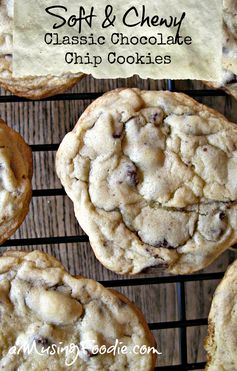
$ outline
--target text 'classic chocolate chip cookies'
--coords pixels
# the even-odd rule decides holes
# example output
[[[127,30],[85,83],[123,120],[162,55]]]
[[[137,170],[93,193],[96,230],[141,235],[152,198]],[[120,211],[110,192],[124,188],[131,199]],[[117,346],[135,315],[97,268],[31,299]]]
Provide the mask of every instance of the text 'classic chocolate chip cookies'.
[[[0,119],[0,245],[11,236],[24,220],[28,212],[31,195],[32,161],[32,157],[31,150],[20,135],[9,127]]]
[[[237,371],[237,289],[237,260],[228,269],[222,281],[219,285],[215,293],[211,308],[210,315],[209,313],[208,337],[206,341],[205,347],[208,353],[208,361],[206,371]]]
[[[56,259],[38,251],[29,253],[15,252],[7,252],[0,259],[0,314],[1,318],[0,337],[0,370],[43,371],[47,370],[58,371],[68,370],[72,371],[107,370],[114,370],[149,371],[153,370],[156,362],[155,347],[155,342],[142,314],[129,300],[116,291],[107,289],[95,281],[81,277],[77,278],[70,276]],[[109,348],[119,342],[125,347],[123,354],[117,347],[114,353]],[[71,352],[66,353],[65,348],[71,346]],[[30,351],[27,353],[27,346]],[[106,352],[102,351],[106,347]]]
[[[58,76],[43,76],[19,78],[13,78],[12,73],[12,64],[13,42],[13,16],[14,0],[0,0],[0,85],[17,95],[31,99],[40,99],[52,95],[60,93],[68,89],[77,83],[81,79],[83,75],[82,73],[74,74],[65,74]]]
[[[137,89],[118,89],[104,95],[89,106],[79,120],[73,131],[66,135],[57,153],[56,166],[57,172],[67,193],[74,203],[75,213],[80,224],[89,237],[91,245],[98,259],[108,268],[118,273],[126,273],[135,274],[150,266],[167,266],[170,272],[182,274],[196,271],[208,265],[223,251],[237,241],[237,127],[228,121],[219,113],[182,94],[166,92],[141,91]]]

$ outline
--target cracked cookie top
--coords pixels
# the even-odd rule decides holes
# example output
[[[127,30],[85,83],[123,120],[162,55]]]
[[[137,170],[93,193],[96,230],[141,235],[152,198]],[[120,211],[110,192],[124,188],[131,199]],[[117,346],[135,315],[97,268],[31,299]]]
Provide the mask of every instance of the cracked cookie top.
[[[228,269],[223,279],[216,290],[213,300],[208,321],[208,336],[206,340],[205,345],[208,355],[208,362],[206,370],[211,371],[221,370],[226,371],[237,371],[237,355],[236,351],[237,337],[237,261],[235,261]]]
[[[7,252],[0,259],[0,316],[1,320],[0,337],[0,370],[42,371],[47,370],[53,370],[62,371],[67,369],[71,371],[110,370],[140,370],[149,371],[153,370],[156,358],[152,352],[141,355],[138,351],[143,347],[155,347],[155,341],[140,311],[120,293],[105,288],[95,281],[80,277],[76,278],[70,276],[56,259],[38,251],[29,253],[17,252]],[[116,344],[116,340],[126,347],[126,353],[110,352],[103,354],[100,348],[104,346],[108,349]],[[71,346],[71,352],[60,352],[59,350]],[[56,354],[52,352],[57,350]]]
[[[236,79],[237,71],[237,4],[236,0],[223,0],[223,8],[224,30],[224,35],[223,58],[223,68],[233,74],[233,77],[237,83]]]
[[[209,264],[225,249],[236,241],[237,210],[236,206],[237,192],[237,127],[228,121],[220,114],[202,105],[182,94],[166,92],[142,91],[135,89],[119,89],[108,93],[98,99],[86,109],[73,131],[67,134],[61,144],[57,154],[56,166],[57,172],[66,191],[73,202],[77,219],[87,234],[97,257],[108,268],[119,273],[137,273],[147,267],[156,265],[167,266],[173,273],[186,273],[198,270]]]
[[[23,139],[18,133],[11,129],[0,119],[0,244],[4,242],[17,228],[23,221],[28,211],[28,208],[31,197],[32,158],[31,151]]]
[[[223,67],[222,80],[219,82],[209,82],[206,84],[217,88],[221,87],[225,89],[228,93],[233,95],[237,100],[237,0],[223,0],[223,54],[222,63]]]
[[[0,10],[1,8],[0,15],[0,54],[1,58],[2,56],[12,54],[13,42],[12,38],[13,20],[13,0],[0,0]]]
[[[69,88],[79,81],[83,75],[82,73],[74,74],[65,74],[58,76],[42,76],[32,77],[32,76],[21,78],[13,78],[12,73],[12,64],[13,42],[13,26],[14,0],[0,0],[0,85],[17,95],[32,99],[39,99],[62,92]]]

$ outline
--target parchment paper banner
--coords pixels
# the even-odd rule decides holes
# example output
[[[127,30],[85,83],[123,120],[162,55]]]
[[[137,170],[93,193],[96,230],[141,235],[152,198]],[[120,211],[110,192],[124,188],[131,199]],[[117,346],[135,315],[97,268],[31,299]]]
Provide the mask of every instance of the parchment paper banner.
[[[90,74],[98,78],[110,78],[127,77],[138,73],[143,78],[154,78],[219,80],[221,75],[222,33],[222,0],[142,0],[131,0],[101,0],[96,2],[92,0],[83,0],[79,4],[78,0],[16,0],[15,4],[14,17],[14,36],[13,73],[15,77],[47,75],[59,75],[63,73],[73,73],[82,72]]]

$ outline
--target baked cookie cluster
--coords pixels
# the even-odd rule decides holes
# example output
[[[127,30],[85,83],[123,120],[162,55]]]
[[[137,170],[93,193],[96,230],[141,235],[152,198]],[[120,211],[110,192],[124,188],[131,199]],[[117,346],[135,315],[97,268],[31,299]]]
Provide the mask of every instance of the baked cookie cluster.
[[[160,91],[141,91],[137,89],[117,89],[102,96],[87,108],[72,131],[65,136],[57,152],[56,169],[63,186],[73,202],[76,216],[89,239],[96,256],[105,267],[119,274],[136,274],[147,268],[157,266],[176,274],[192,273],[209,265],[224,251],[237,242],[237,127],[217,112],[182,94]],[[7,251],[0,258],[0,370],[66,370],[70,364],[70,370],[117,370],[152,371],[156,363],[155,340],[142,314],[137,307],[121,294],[87,278],[71,276],[56,259],[38,251],[28,253]],[[0,119],[0,245],[9,238],[21,224],[28,213],[31,196],[32,160],[31,150],[20,135],[10,128]],[[237,315],[237,261],[234,261],[216,291],[209,316],[208,333],[205,345],[208,356],[207,371],[237,371],[237,337],[236,333]],[[81,79],[83,73],[19,78],[14,78],[12,68],[13,38],[13,0],[0,0],[0,85],[17,95],[32,99],[39,99],[65,91]],[[237,99],[237,0],[223,0],[223,73],[221,82],[206,82],[211,87],[223,89]],[[112,347],[118,341],[126,347],[127,353],[119,353],[94,351],[95,347]],[[79,61],[79,56],[68,53],[68,64]],[[75,350],[57,352],[61,345],[64,349],[73,345]],[[59,42],[55,34],[48,43]],[[151,351],[139,353],[145,347]]]

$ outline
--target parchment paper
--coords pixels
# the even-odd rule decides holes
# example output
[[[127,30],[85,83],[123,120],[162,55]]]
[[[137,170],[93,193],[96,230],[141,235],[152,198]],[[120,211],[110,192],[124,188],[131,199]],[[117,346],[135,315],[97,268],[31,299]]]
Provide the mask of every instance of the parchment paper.
[[[80,3],[76,0],[16,0],[14,14],[13,73],[15,77],[46,75],[58,75],[64,73],[72,73],[83,72],[92,75],[97,78],[110,78],[127,77],[137,74],[144,78],[196,79],[211,80],[221,80],[222,34],[222,0],[143,0],[134,0],[130,2],[126,0],[101,0],[96,2],[92,0],[84,0]],[[168,28],[164,26],[145,26],[127,27],[121,23],[124,12],[134,5],[138,12],[138,17],[132,10],[127,20],[131,23],[139,22],[142,17],[142,5],[145,5],[146,15],[151,17],[155,15],[169,19],[170,16],[180,18],[183,12],[187,12],[180,31],[180,36],[190,36],[192,40],[192,45],[113,45],[110,41],[111,33],[122,33],[127,36],[155,36],[159,33],[163,34],[164,40],[169,35],[175,35],[178,28]],[[61,23],[61,19],[46,13],[45,8],[58,5],[66,7],[68,12],[62,9],[52,11],[68,19],[73,14],[78,15],[79,7],[83,5],[87,14],[93,5],[95,17],[91,28],[83,22],[80,34],[78,30],[78,25],[71,27],[67,25],[54,30],[52,25]],[[47,45],[44,40],[45,34],[57,33],[60,41],[65,36],[76,37],[92,35],[97,36],[104,36],[106,40],[105,45]],[[171,64],[152,64],[128,63],[120,64],[116,62],[111,65],[108,61],[108,54],[114,52],[121,60],[129,56],[130,63],[134,55],[150,55],[153,61],[156,55],[171,57]],[[104,29],[100,26],[105,18],[104,8],[110,3],[113,7],[113,15],[117,15],[113,26]],[[93,66],[94,56],[100,56],[103,60],[97,67]],[[74,55],[82,59],[82,64],[75,64]],[[85,64],[85,55],[91,57],[91,64]],[[65,54],[73,62],[68,65],[65,61]]]

